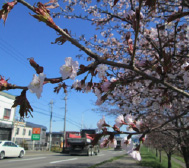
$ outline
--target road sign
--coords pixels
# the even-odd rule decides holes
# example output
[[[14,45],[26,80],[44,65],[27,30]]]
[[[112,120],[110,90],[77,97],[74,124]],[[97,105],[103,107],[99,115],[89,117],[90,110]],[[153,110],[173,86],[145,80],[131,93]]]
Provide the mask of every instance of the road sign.
[[[40,134],[32,134],[32,140],[40,140]]]
[[[40,134],[41,130],[41,128],[33,128],[33,130],[32,134]]]

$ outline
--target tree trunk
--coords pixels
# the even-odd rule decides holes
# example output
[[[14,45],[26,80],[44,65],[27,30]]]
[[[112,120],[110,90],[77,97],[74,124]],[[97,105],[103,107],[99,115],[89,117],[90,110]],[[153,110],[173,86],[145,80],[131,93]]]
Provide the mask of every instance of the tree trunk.
[[[168,160],[168,168],[171,168],[172,167],[171,162],[171,154],[169,153],[167,154]]]
[[[156,147],[156,157],[158,157],[158,151]]]
[[[186,168],[189,168],[189,147],[181,147],[182,154],[184,158],[185,162]]]
[[[159,150],[159,158],[160,164],[162,161],[161,154],[161,150]]]

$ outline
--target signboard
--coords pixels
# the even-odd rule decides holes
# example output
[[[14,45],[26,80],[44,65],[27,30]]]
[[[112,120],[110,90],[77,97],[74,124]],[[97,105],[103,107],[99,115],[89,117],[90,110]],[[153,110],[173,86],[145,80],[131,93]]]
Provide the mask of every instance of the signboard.
[[[32,134],[40,134],[41,130],[41,128],[33,128],[33,130]]]
[[[40,134],[32,134],[32,140],[40,140]]]

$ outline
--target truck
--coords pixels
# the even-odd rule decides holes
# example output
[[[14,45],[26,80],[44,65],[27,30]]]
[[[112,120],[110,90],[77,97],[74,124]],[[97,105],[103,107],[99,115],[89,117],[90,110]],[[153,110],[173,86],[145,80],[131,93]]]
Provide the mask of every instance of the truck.
[[[78,131],[66,131],[65,140],[64,142],[61,142],[61,148],[63,148],[63,151],[61,152],[65,153],[69,153],[69,150],[70,146],[68,142],[68,138],[70,138],[80,136],[80,132]]]
[[[99,144],[94,145],[92,144],[93,138],[89,135],[92,134],[96,134],[96,129],[81,129],[80,131],[80,135],[69,135],[69,138],[67,138],[67,142],[69,146],[69,154],[72,155],[84,155],[88,156],[97,155],[100,151]]]

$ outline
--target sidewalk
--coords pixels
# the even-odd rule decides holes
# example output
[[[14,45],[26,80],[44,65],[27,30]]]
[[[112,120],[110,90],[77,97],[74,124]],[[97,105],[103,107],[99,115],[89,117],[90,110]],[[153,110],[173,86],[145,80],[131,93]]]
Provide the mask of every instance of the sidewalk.
[[[119,159],[115,160],[114,161],[105,163],[94,168],[144,168],[146,167],[139,166],[136,160],[135,160],[128,155],[125,155],[125,156]]]

